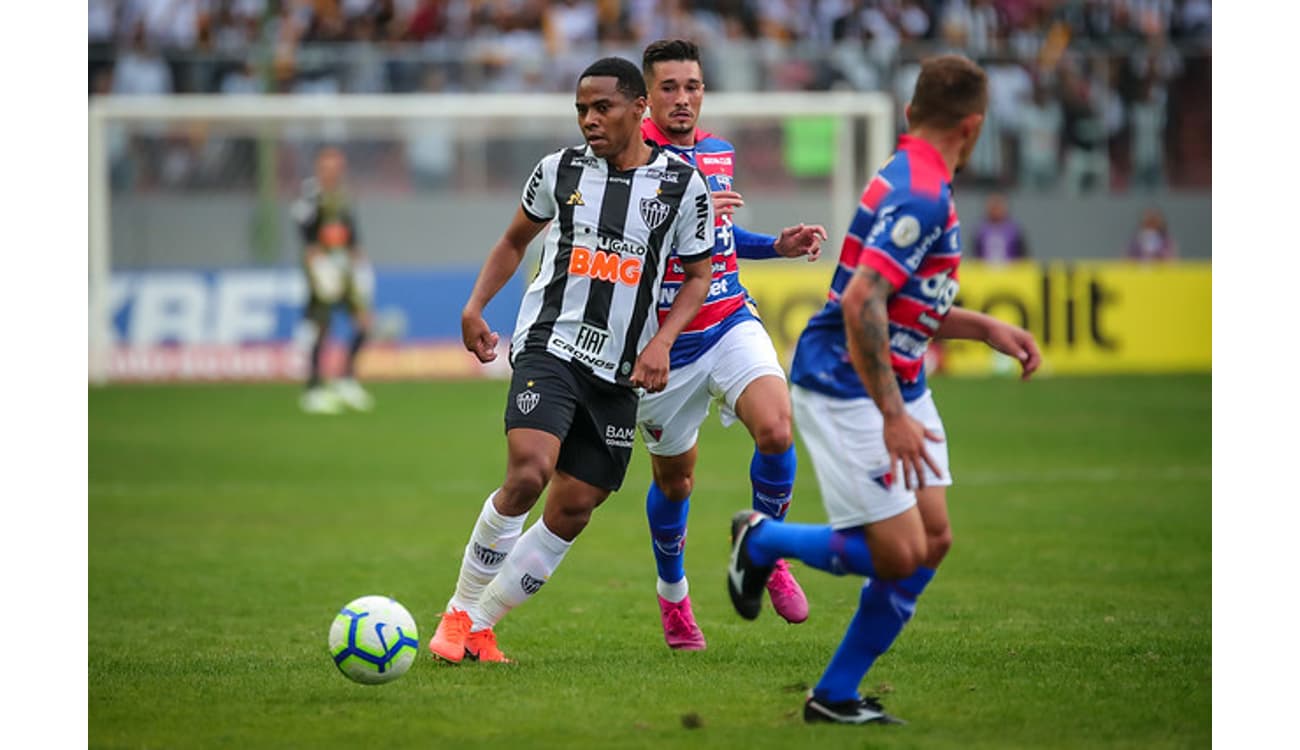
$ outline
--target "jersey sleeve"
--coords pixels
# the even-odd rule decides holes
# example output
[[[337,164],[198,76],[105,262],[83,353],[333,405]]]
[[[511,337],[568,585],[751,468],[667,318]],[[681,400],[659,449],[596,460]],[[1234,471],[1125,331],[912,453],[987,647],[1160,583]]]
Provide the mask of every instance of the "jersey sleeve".
[[[771,259],[780,257],[775,248],[776,237],[772,235],[748,231],[737,225],[733,225],[732,230],[735,240],[736,254],[740,257],[746,259]]]
[[[687,263],[712,256],[714,244],[714,214],[711,196],[706,183],[698,171],[692,171],[687,187],[682,196],[673,228],[674,250],[679,259]]]
[[[548,155],[538,163],[525,184],[521,199],[521,206],[528,218],[537,223],[544,223],[554,218],[558,212],[554,196],[554,187],[560,153]]]
[[[921,198],[896,191],[885,197],[873,213],[860,205],[849,230],[850,235],[862,238],[862,250],[858,259],[858,266],[874,270],[899,289],[919,269],[927,250],[942,233],[947,219],[947,212],[940,210],[940,202],[932,198]]]

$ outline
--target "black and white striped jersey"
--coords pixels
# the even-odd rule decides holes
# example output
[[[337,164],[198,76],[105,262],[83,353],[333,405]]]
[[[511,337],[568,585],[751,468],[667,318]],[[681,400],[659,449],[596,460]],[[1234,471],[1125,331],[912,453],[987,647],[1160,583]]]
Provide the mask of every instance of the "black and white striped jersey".
[[[511,360],[523,350],[544,350],[563,360],[582,363],[598,378],[627,386],[636,358],[658,329],[656,310],[665,264],[673,250],[685,262],[712,256],[714,212],[707,185],[693,166],[676,156],[656,148],[649,163],[627,171],[613,170],[586,145],[561,150],[544,158],[534,170],[523,191],[522,208],[533,221],[552,221],[545,237],[539,267],[524,296],[511,343]]]

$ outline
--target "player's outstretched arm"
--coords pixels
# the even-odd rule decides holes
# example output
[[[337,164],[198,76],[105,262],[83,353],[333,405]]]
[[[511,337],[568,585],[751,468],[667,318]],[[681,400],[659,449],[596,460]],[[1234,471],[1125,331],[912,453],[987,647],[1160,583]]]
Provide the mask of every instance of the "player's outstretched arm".
[[[955,306],[949,312],[934,337],[945,339],[965,339],[982,341],[992,348],[1017,360],[1022,368],[1021,380],[1028,380],[1041,364],[1041,354],[1032,333],[983,313]]]
[[[927,465],[937,474],[942,474],[925,447],[925,440],[941,441],[943,437],[930,431],[907,414],[891,361],[887,302],[894,289],[890,282],[873,269],[861,265],[851,278],[841,299],[849,354],[856,371],[884,419],[884,440],[891,459],[891,468],[901,462],[904,482],[908,489],[924,488],[923,464]]]
[[[496,360],[496,347],[500,336],[492,331],[483,317],[483,309],[510,279],[522,261],[529,244],[550,221],[535,222],[521,208],[517,208],[515,214],[503,235],[492,248],[477,278],[469,299],[463,309],[461,324],[464,345],[484,364]]]
[[[712,276],[712,255],[703,255],[689,262],[683,262],[684,279],[666,317],[661,323],[658,331],[638,356],[631,378],[632,384],[645,388],[647,392],[654,393],[661,391],[666,387],[670,365],[670,350],[677,337],[685,327],[698,313],[707,296]]]

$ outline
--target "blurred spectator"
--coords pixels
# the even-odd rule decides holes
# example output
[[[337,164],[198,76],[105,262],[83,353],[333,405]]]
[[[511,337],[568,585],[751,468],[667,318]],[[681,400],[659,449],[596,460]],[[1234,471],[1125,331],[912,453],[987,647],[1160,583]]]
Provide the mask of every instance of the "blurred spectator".
[[[997,264],[1029,259],[1029,248],[1023,227],[1010,214],[1006,197],[998,192],[988,197],[984,219],[977,231],[974,242],[974,257],[979,260]]]
[[[1164,89],[1149,81],[1143,87],[1142,97],[1130,106],[1131,148],[1134,186],[1146,189],[1156,189],[1164,184],[1164,152],[1166,113],[1165,94]]]
[[[1091,82],[1082,76],[1066,68],[1061,77],[1065,148],[1064,177],[1067,191],[1072,194],[1103,189],[1109,185],[1109,160],[1106,123]]]
[[[173,89],[170,69],[155,49],[148,42],[145,24],[141,21],[137,21],[134,27],[130,46],[120,53],[113,71],[113,93],[124,95],[161,95],[171,93]]]
[[[1045,85],[1034,85],[1031,98],[1021,106],[1018,118],[1018,145],[1019,173],[1022,187],[1037,190],[1048,190],[1055,186],[1058,175],[1058,162],[1060,151],[1060,135],[1063,124],[1062,108],[1059,102],[1050,97]]]
[[[1158,208],[1149,208],[1144,212],[1139,226],[1127,248],[1126,257],[1131,260],[1141,262],[1150,262],[1172,260],[1178,258],[1178,248],[1168,229],[1164,215]]]

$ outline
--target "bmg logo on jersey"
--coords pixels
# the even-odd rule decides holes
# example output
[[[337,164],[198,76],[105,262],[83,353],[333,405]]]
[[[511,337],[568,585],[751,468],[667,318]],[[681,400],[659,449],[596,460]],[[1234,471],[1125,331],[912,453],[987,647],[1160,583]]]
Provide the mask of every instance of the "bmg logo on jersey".
[[[623,258],[618,253],[609,253],[580,246],[573,246],[567,273],[574,275],[583,276],[602,281],[622,283],[634,287],[640,282],[643,262],[639,257]]]

